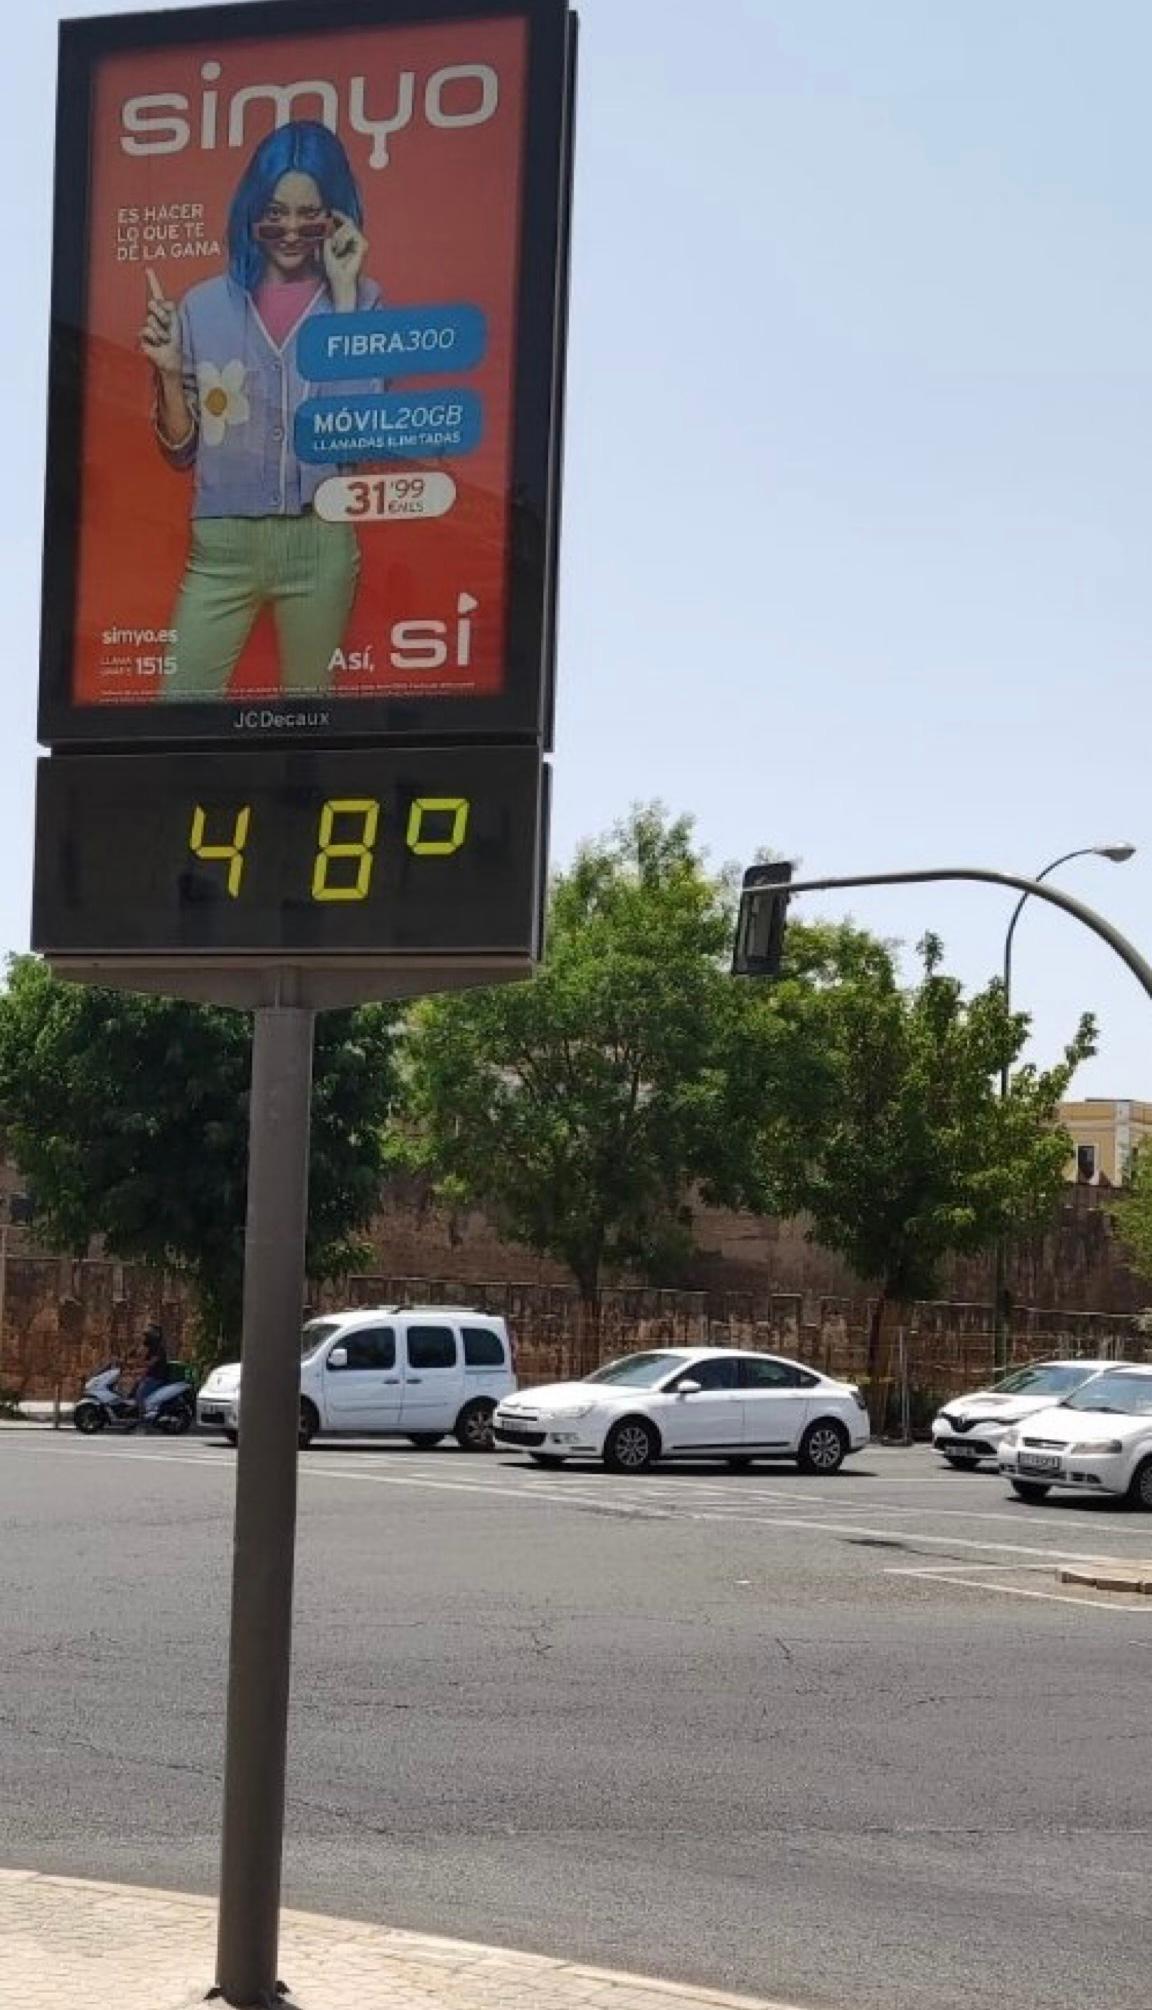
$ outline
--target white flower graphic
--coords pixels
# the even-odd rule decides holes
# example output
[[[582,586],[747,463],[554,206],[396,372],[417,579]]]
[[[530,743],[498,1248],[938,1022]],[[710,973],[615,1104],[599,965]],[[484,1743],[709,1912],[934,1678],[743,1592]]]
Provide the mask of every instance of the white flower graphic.
[[[249,402],[244,390],[246,372],[244,364],[238,360],[230,360],[221,369],[210,363],[202,363],[197,368],[202,439],[206,446],[217,446],[224,442],[229,427],[246,423],[250,415]]]

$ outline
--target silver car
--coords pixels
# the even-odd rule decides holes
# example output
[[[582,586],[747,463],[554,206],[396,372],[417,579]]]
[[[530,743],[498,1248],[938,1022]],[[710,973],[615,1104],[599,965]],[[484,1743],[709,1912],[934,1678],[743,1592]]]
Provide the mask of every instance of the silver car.
[[[1041,1360],[1018,1368],[988,1388],[951,1400],[941,1409],[932,1424],[933,1445],[953,1469],[974,1469],[982,1460],[995,1461],[1005,1432],[1023,1419],[1058,1402],[1113,1363],[1107,1360]]]

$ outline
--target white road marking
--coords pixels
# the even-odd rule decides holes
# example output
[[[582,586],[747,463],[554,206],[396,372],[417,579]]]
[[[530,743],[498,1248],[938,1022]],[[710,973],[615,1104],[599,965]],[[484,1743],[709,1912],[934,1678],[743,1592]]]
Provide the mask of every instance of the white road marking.
[[[1062,1511],[1056,1524],[1051,1513],[1034,1513],[1023,1508],[983,1509],[957,1509],[920,1504],[908,1506],[885,1502],[855,1502],[842,1496],[832,1497],[803,1491],[742,1486],[735,1488],[716,1483],[685,1479],[675,1482],[641,1479],[629,1483],[639,1492],[659,1492],[661,1498],[672,1498],[691,1489],[694,1494],[714,1496],[731,1503],[748,1502],[778,1502],[791,1505],[801,1499],[806,1510],[817,1505],[850,1514],[880,1513],[901,1517],[928,1516],[949,1519],[1003,1521],[1015,1527],[1034,1526],[1097,1530],[1101,1525],[1099,1519],[1073,1518]]]
[[[611,1482],[616,1497],[641,1500],[655,1496],[664,1501],[690,1496],[715,1498],[739,1511],[742,1504],[775,1503],[832,1509],[842,1514],[860,1515],[880,1513],[886,1516],[1004,1522],[1017,1529],[1031,1526],[1098,1532],[1103,1525],[1099,1517],[1074,1516],[1066,1511],[1031,1511],[1021,1506],[963,1509],[926,1504],[900,1505],[886,1501],[855,1501],[839,1490],[834,1497],[813,1493],[802,1483],[788,1488],[740,1484],[685,1475],[673,1479],[663,1467],[658,1474],[636,1477],[614,1476]],[[534,1482],[536,1489],[548,1484],[570,1491],[577,1477],[575,1468],[571,1479]],[[935,1487],[931,1479],[921,1482],[907,1482]],[[1135,1532],[1118,1528],[1118,1536]],[[1105,1497],[1101,1497],[1101,1506],[1106,1512]],[[602,1475],[595,1483],[607,1484]],[[503,1470],[526,1471],[523,1467]],[[996,1496],[1007,1502],[1007,1494]]]
[[[1023,1565],[979,1563],[974,1563],[963,1566],[967,1571],[989,1574],[1004,1574],[1043,1573],[1049,1566],[1039,1563]],[[920,1567],[885,1566],[886,1574],[895,1575],[930,1576],[947,1576],[952,1569],[951,1565],[927,1565]]]
[[[704,1508],[678,1510],[659,1507],[645,1509],[636,1495],[624,1503],[601,1494],[577,1495],[567,1485],[524,1488],[460,1486],[458,1482],[372,1473],[342,1473],[301,1463],[301,1470],[317,1476],[390,1486],[407,1486],[444,1491],[462,1491],[524,1501],[543,1501],[548,1505],[592,1505],[605,1512],[623,1515],[647,1514],[650,1518],[721,1522],[739,1520],[743,1526],[832,1534],[890,1543],[894,1530],[855,1523],[837,1524],[827,1519],[815,1520],[794,1516],[726,1515]],[[954,1547],[1006,1555],[1021,1555],[1065,1561],[1100,1562],[1101,1554],[1064,1551],[1056,1548],[972,1540],[959,1535],[936,1536],[901,1528],[900,1533],[911,1540],[937,1547]]]
[[[76,1445],[69,1445],[65,1453],[64,1446],[52,1447],[65,1456],[78,1457],[86,1456],[107,1459],[134,1459],[138,1461],[175,1463],[190,1466],[214,1466],[224,1469],[235,1468],[235,1456],[214,1455],[211,1451],[190,1448],[182,1452],[154,1452],[115,1446]]]
[[[891,1544],[895,1541],[1009,1556],[1023,1556],[1091,1564],[1109,1560],[1098,1551],[1087,1553],[1046,1546],[976,1540],[959,1534],[934,1535],[901,1522],[882,1526],[854,1521],[839,1524],[828,1517],[740,1513],[735,1492],[728,1513],[705,1507],[665,1506],[663,1494],[653,1503],[653,1489],[641,1479],[626,1496],[601,1485],[593,1492],[577,1491],[571,1482],[552,1480],[511,1486],[485,1479],[435,1478],[426,1473],[352,1470],[329,1459],[321,1463],[301,1458],[299,1471],[306,1476],[337,1481],[458,1493],[539,1505],[594,1509],[606,1514],[636,1518],[726,1523],[772,1530],[824,1533],[852,1540]],[[236,1467],[233,1454],[218,1455],[198,1448],[160,1452],[126,1447],[69,1445],[65,1455],[129,1459],[228,1469]],[[1110,1542],[1123,1538],[1129,1532],[1109,1526],[1106,1532]],[[884,1503],[874,1503],[873,1512],[883,1515]]]
[[[1113,1599],[1078,1597],[989,1582],[987,1577],[962,1576],[939,1568],[916,1569],[885,1567],[884,1572],[886,1576],[916,1579],[1033,1600],[1062,1603],[1081,1607],[1086,1606],[1115,1613],[1148,1617],[1152,1611],[1152,1600],[1145,1600],[1139,1605],[1118,1603]],[[964,1565],[965,1570],[987,1570],[1012,1568],[1008,1566]],[[1020,1569],[1040,1569],[1044,1566],[1021,1566]]]

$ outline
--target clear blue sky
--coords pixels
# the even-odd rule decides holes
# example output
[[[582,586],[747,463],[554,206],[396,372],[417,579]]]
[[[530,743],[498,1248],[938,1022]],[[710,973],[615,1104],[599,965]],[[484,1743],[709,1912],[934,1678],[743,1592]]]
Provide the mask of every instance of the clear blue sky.
[[[584,0],[555,838],[557,858],[643,797],[693,812],[715,858],[747,860],[761,844],[800,858],[813,873],[961,862],[1030,871],[1070,847],[1127,836],[1141,848],[1128,866],[1079,861],[1066,880],[1152,953],[1152,789],[1149,784],[1152,543],[1151,10],[1132,0],[723,0],[707,9],[668,0]],[[37,5],[8,49],[8,107],[1,133],[12,310],[0,326],[7,674],[15,698],[0,752],[0,945],[27,945],[55,18],[105,7]],[[1018,937],[1018,1001],[1034,1011],[1037,1058],[1052,1056],[1082,1007],[1099,1013],[1102,1053],[1078,1078],[1078,1092],[1152,1097],[1152,1007],[1111,953],[1062,917],[1034,907]],[[982,890],[924,889],[853,896],[857,918],[910,943],[928,926],[944,935],[951,968],[978,984],[997,966],[1009,897]]]

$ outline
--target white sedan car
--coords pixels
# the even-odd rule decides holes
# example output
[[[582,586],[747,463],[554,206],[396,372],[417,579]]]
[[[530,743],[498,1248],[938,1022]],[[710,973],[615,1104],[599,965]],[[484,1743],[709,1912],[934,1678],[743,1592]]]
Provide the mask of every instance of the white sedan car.
[[[1032,1413],[1047,1408],[1112,1364],[1105,1360],[1043,1360],[1020,1367],[989,1387],[947,1402],[931,1424],[933,1446],[954,1469],[973,1469],[982,1460],[994,1461],[1005,1432]]]
[[[627,1356],[602,1366],[586,1379],[523,1391],[501,1400],[492,1422],[496,1444],[524,1449],[536,1464],[554,1468],[573,1458],[594,1458],[616,1472],[639,1473],[665,1458],[722,1458],[732,1467],[748,1466],[756,1458],[792,1458],[804,1472],[835,1474],[846,1456],[867,1444],[870,1432],[865,1401],[859,1389],[785,1358],[754,1352],[672,1347]]]
[[[1018,1497],[1030,1502],[1044,1501],[1053,1486],[1127,1498],[1134,1506],[1152,1510],[1152,1367],[1113,1365],[1057,1404],[1033,1415],[1007,1433],[1000,1443],[999,1465]]]

